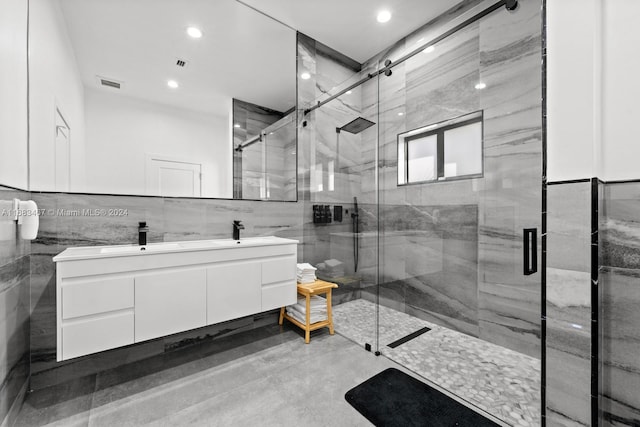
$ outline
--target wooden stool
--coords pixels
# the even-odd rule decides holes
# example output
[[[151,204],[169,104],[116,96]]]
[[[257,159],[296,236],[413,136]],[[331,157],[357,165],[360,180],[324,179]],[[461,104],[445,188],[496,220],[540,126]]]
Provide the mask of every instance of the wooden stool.
[[[305,331],[305,343],[310,343],[310,332],[319,328],[328,327],[331,335],[334,335],[334,327],[332,317],[332,288],[338,288],[337,284],[320,280],[316,280],[315,282],[307,284],[297,284],[297,293],[306,297],[306,324],[303,324],[286,313],[285,307],[281,308],[279,320],[279,324],[282,325],[285,318]],[[327,314],[327,319],[310,324],[310,300],[313,295],[326,294]]]

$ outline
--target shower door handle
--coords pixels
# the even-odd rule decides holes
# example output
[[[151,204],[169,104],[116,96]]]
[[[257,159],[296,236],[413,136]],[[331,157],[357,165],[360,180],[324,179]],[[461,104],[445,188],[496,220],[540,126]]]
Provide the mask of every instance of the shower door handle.
[[[523,231],[523,275],[529,275],[533,274],[537,272],[537,228],[524,228]]]

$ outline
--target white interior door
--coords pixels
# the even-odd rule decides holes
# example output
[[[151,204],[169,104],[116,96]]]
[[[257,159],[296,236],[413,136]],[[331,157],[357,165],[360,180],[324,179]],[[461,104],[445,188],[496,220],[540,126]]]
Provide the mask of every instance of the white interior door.
[[[69,158],[70,154],[70,128],[58,109],[56,109],[56,119],[55,142],[55,162],[54,166],[55,170],[55,191],[69,191],[70,183],[70,162]]]
[[[147,156],[147,167],[146,192],[150,195],[190,197],[197,197],[201,196],[201,164],[192,163],[153,156]]]

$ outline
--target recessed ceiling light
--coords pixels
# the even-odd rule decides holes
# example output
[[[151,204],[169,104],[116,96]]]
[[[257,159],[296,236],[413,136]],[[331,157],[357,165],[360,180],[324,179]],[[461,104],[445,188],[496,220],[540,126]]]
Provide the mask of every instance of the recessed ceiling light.
[[[202,37],[203,33],[202,32],[199,28],[193,27],[188,27],[187,29],[187,33],[190,37],[195,38],[197,39]]]
[[[380,23],[384,23],[388,22],[391,18],[391,12],[387,10],[382,10],[378,12],[377,17],[377,21]]]
[[[170,88],[175,89],[179,87],[179,84],[174,80],[169,80],[167,83],[167,84]]]
[[[311,76],[309,72],[303,72],[300,76],[301,78],[305,80],[310,79]]]
[[[349,90],[345,93],[348,95],[352,94],[352,92],[353,91]]]
[[[430,53],[434,51],[435,49],[436,48],[432,45],[427,47],[422,51],[425,53]]]
[[[398,116],[403,116],[404,114],[404,112],[398,112]]]
[[[234,128],[240,128],[241,127],[240,124],[236,123],[235,125],[234,123]]]
[[[484,82],[480,82],[475,85],[475,89],[481,90],[482,89],[486,88],[486,84]]]

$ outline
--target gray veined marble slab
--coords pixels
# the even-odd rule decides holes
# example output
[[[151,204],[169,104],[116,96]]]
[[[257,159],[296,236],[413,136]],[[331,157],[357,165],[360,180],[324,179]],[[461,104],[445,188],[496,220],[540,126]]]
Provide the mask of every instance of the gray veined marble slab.
[[[30,240],[20,239],[17,233],[18,227],[10,211],[13,207],[13,199],[27,200],[32,198],[29,193],[0,186],[0,256],[0,425],[11,425],[14,421],[27,387],[30,373],[29,359],[30,345],[30,271],[32,244]]]

